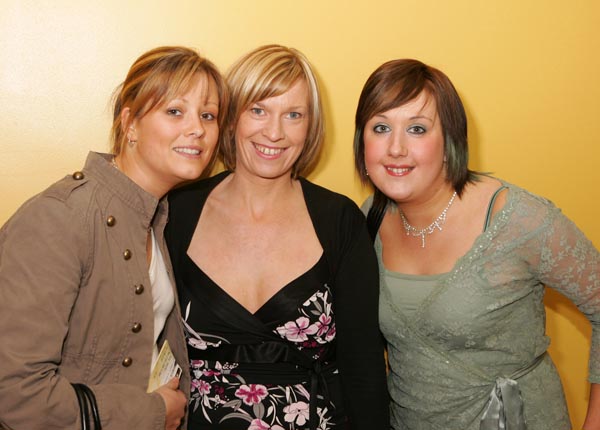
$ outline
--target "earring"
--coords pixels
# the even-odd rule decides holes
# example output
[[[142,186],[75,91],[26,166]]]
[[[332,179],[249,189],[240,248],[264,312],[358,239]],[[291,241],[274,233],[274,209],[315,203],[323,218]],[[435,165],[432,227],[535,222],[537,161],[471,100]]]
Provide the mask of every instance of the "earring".
[[[131,148],[133,148],[136,142],[137,141],[130,139],[132,138],[128,138],[128,146]],[[135,131],[134,126],[132,125],[129,126],[129,131],[132,133],[136,132]]]

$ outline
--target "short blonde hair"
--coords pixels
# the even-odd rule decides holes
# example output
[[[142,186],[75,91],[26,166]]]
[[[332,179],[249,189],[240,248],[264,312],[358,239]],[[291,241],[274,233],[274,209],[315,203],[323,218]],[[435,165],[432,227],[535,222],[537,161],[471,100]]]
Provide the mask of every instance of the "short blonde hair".
[[[236,154],[235,132],[241,113],[253,103],[285,93],[299,80],[304,80],[308,86],[309,110],[309,123],[305,145],[292,170],[292,176],[304,175],[312,168],[318,157],[322,146],[324,135],[324,125],[320,92],[312,67],[305,56],[296,49],[277,45],[264,45],[248,53],[235,62],[228,71],[225,79],[229,87],[230,101],[221,149],[221,153],[225,167],[230,170],[235,170]]]
[[[121,113],[125,107],[130,109],[130,121],[136,118],[141,118],[155,107],[188,91],[198,74],[204,74],[215,82],[219,99],[219,105],[218,124],[222,125],[226,114],[228,99],[226,86],[220,73],[214,64],[190,48],[178,46],[165,46],[153,49],[141,55],[132,65],[123,83],[115,90],[114,95],[113,123],[111,131],[111,152],[116,155],[120,153],[126,138],[126,128],[128,124],[122,124]]]

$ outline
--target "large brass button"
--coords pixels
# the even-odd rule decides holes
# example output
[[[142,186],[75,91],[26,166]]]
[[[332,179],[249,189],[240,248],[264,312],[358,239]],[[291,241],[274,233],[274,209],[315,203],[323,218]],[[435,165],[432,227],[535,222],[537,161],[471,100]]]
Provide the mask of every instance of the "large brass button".
[[[122,362],[122,365],[125,367],[130,367],[133,361],[131,357],[125,357]]]
[[[113,215],[107,217],[106,224],[110,227],[114,226],[116,223],[116,219]]]
[[[133,324],[132,329],[131,329],[133,333],[139,333],[141,331],[142,327],[141,323],[137,322]]]
[[[126,249],[123,253],[123,257],[126,261],[127,260],[131,259],[132,255],[132,252],[128,249]]]
[[[72,174],[72,178],[76,180],[80,180],[84,179],[85,176],[84,176],[83,172],[79,171],[77,171]]]
[[[139,295],[143,293],[144,292],[144,288],[143,284],[140,284],[135,286],[135,294]]]

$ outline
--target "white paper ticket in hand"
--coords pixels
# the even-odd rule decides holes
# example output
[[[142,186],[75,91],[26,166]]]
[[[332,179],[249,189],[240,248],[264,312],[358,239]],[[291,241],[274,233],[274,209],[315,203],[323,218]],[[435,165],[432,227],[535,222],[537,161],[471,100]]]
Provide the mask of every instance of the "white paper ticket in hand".
[[[182,370],[180,366],[177,363],[167,341],[165,341],[162,346],[151,372],[147,391],[148,393],[152,392],[161,386],[165,384],[174,377],[180,377]]]

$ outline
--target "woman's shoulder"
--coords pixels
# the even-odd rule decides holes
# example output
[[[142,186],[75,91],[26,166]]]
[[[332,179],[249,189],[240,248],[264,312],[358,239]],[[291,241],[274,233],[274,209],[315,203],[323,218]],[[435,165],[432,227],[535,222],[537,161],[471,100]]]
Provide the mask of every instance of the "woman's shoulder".
[[[305,199],[308,210],[318,232],[318,236],[341,237],[345,237],[354,236],[357,231],[364,228],[366,229],[365,218],[356,203],[348,197],[303,179],[301,179]]]
[[[336,210],[355,212],[353,211],[358,211],[358,207],[354,201],[348,197],[342,194],[316,184],[304,178],[300,178],[305,198],[307,201],[318,205],[323,208],[329,210]]]
[[[168,196],[169,204],[171,209],[176,208],[184,208],[201,204],[204,202],[212,190],[224,179],[231,173],[228,171],[223,171],[211,177],[192,182],[177,188],[171,191]]]
[[[561,210],[548,199],[503,179],[498,178],[497,180],[506,191],[503,205],[495,211],[493,223],[497,229],[514,232],[516,229],[522,237],[535,231],[541,232],[561,214]]]
[[[81,218],[81,213],[87,211],[94,199],[91,198],[91,194],[97,189],[96,182],[78,172],[68,175],[47,187],[46,189],[31,197],[22,204],[11,218],[25,218],[32,217],[37,219],[54,216],[57,217],[55,221],[63,219],[67,222],[76,221]],[[67,215],[72,213],[72,217]]]
[[[367,216],[370,209],[373,204],[373,200],[374,196],[373,194],[370,194],[363,202],[360,207],[361,210],[365,217]]]
[[[507,199],[514,205],[521,208],[528,208],[532,210],[541,211],[545,212],[558,209],[554,203],[549,199],[541,195],[537,194],[522,187],[502,179],[497,180],[508,190]]]
[[[51,238],[61,238],[53,242],[54,252],[59,247],[69,247],[76,246],[83,250],[87,249],[85,245],[93,230],[89,226],[89,221],[94,209],[95,199],[92,194],[95,187],[92,181],[73,178],[81,175],[69,175],[51,185],[44,190],[25,201],[5,223],[0,230],[0,247],[12,240],[41,244],[44,240]]]

